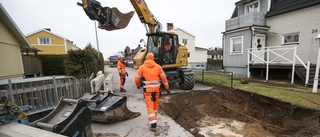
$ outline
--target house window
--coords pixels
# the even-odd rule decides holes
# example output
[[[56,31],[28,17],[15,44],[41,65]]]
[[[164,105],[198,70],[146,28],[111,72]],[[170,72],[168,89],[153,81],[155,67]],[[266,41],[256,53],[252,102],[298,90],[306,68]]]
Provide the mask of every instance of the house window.
[[[182,44],[183,42],[186,46],[187,44],[187,39],[182,39]]]
[[[38,44],[41,45],[50,45],[51,43],[51,42],[50,38],[46,37],[38,37]]]
[[[246,13],[259,12],[259,2],[257,1],[250,3],[246,5],[245,6],[245,11]]]
[[[234,37],[230,38],[230,53],[233,54],[242,54],[243,48],[243,36],[237,36],[239,37]]]
[[[299,33],[291,33],[293,34],[289,34],[283,35],[283,44],[298,44],[299,42]]]

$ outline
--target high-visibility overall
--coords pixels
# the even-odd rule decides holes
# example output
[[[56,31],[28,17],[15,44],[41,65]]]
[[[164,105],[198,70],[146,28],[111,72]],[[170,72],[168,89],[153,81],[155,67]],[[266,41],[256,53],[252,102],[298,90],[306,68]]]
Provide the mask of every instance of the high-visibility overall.
[[[126,80],[126,74],[127,74],[124,63],[123,61],[119,60],[117,64],[117,68],[119,73],[120,81],[120,88],[123,89],[124,89],[124,85]]]
[[[157,121],[158,105],[160,97],[160,82],[162,81],[166,89],[168,89],[169,85],[165,74],[162,68],[157,64],[153,61],[153,55],[151,59],[146,60],[142,66],[140,66],[136,73],[136,75],[134,78],[135,83],[137,87],[141,87],[141,85],[144,89],[144,96],[148,111],[148,119],[151,126],[156,126]],[[142,80],[142,81],[139,80],[143,79]],[[143,85],[140,84],[142,83]]]

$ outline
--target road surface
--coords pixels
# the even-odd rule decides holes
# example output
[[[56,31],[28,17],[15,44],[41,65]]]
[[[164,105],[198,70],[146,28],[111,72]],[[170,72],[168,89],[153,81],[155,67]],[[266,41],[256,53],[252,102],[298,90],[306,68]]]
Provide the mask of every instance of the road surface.
[[[155,136],[165,137],[163,136],[186,137],[191,137],[194,136],[179,125],[172,119],[160,110],[157,118],[158,124],[158,130],[159,132],[155,134],[155,133],[148,130],[149,127],[148,122],[148,116],[145,102],[144,102],[142,89],[137,89],[134,83],[133,77],[135,76],[136,69],[127,67],[127,71],[129,75],[126,80],[125,86],[124,86],[127,91],[127,93],[119,92],[119,76],[116,68],[110,68],[109,66],[105,66],[105,75],[114,74],[115,94],[124,95],[128,97],[127,106],[130,110],[135,112],[139,112],[142,114],[138,117],[133,119],[115,123],[111,124],[107,124],[95,123],[92,124],[92,129],[94,133],[113,133],[120,136],[125,137],[125,136],[132,137],[138,137],[142,136],[144,137]],[[190,90],[180,90],[178,84],[170,86],[171,93],[189,92]],[[212,88],[210,87],[199,84],[195,84],[194,90],[207,90]]]

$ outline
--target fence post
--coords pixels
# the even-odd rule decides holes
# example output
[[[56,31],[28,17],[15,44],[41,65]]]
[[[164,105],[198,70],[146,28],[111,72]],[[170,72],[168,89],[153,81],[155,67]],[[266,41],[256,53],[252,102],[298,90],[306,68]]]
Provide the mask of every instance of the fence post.
[[[56,80],[54,75],[53,74],[53,79],[54,93],[54,100],[55,104],[58,103],[59,99],[58,97],[58,93],[56,85]]]
[[[204,82],[204,68],[202,71],[202,85]]]
[[[231,72],[231,91],[233,91],[233,72]]]
[[[14,104],[15,104],[13,96],[13,91],[12,86],[11,79],[8,79],[8,91],[11,103]]]

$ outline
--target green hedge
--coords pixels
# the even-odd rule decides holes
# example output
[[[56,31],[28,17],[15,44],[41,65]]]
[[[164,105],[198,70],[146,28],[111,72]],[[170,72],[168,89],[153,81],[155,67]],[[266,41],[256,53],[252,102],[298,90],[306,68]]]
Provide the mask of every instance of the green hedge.
[[[98,53],[90,44],[83,50],[79,49],[80,50],[70,50],[67,55],[39,55],[39,59],[41,60],[42,64],[43,72],[45,76],[60,75],[66,75],[73,76],[79,79],[89,77],[92,73],[96,74],[101,69],[104,73],[104,63],[103,56],[100,52],[99,56]]]
[[[65,70],[65,64],[64,62],[66,58],[66,55],[39,55],[39,59],[41,60],[42,64],[43,72],[45,76],[58,75],[66,75]]]
[[[211,59],[207,59],[207,64],[210,64],[216,66],[222,66],[223,64],[223,60]]]

